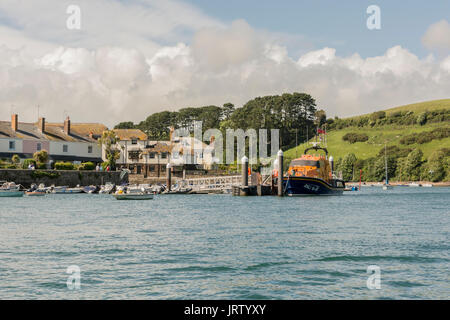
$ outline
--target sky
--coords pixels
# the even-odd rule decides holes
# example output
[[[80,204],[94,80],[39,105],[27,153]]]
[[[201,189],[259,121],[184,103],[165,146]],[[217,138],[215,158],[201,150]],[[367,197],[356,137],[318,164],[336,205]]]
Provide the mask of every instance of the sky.
[[[122,121],[138,122],[155,112],[207,105],[222,105],[229,101],[240,107],[253,97],[291,92],[305,92],[312,95],[329,116],[350,116],[404,104],[434,99],[450,98],[450,0],[423,1],[307,0],[226,0],[34,0],[30,6],[30,0],[1,0],[0,5],[0,119],[9,120],[11,113],[18,113],[20,121],[36,121],[39,115],[51,121],[62,121],[68,114],[74,122],[101,122],[111,127]],[[380,8],[380,29],[370,30],[367,25],[373,14],[366,11],[372,4]],[[74,4],[81,14],[71,10]]]

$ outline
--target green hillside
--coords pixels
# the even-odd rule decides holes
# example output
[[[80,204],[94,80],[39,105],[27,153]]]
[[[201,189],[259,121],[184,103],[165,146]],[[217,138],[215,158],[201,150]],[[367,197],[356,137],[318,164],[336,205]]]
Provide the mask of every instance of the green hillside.
[[[440,100],[435,100],[422,102],[406,105],[391,108],[387,109],[380,109],[381,111],[385,111],[387,115],[389,115],[395,112],[404,111],[411,111],[415,113],[418,113],[426,111],[431,111],[443,109],[450,109],[450,99],[442,99]],[[358,118],[364,116],[368,116],[368,114],[353,117],[349,117],[349,119],[354,118]]]
[[[407,147],[413,149],[417,147],[422,150],[426,159],[435,150],[443,148],[450,148],[450,138],[446,138],[441,140],[434,140],[430,142],[422,144],[413,144],[406,146],[400,144],[400,141],[403,136],[413,133],[418,133],[432,130],[434,128],[442,127],[442,124],[433,124],[422,126],[409,126],[394,128],[389,126],[377,128],[358,128],[352,127],[328,132],[327,137],[327,148],[329,152],[335,159],[342,158],[349,153],[354,153],[358,159],[367,159],[371,157],[375,157],[381,148],[383,148],[386,140],[387,146],[394,145],[402,148]],[[351,144],[341,139],[346,133],[360,132],[367,134],[370,139],[366,142],[358,142]],[[304,143],[285,152],[285,157],[291,159],[301,155],[308,145]],[[444,126],[450,127],[450,122]]]
[[[383,149],[385,144],[397,153],[393,161],[398,162],[401,157],[405,158],[413,149],[419,149],[424,153],[422,158],[423,164],[437,150],[443,150],[446,155],[443,164],[449,161],[448,153],[445,149],[450,150],[450,99],[412,104],[389,109],[371,114],[341,119],[327,120],[329,128],[327,136],[327,148],[330,154],[337,160],[353,153],[360,162],[368,162],[373,163],[380,158],[378,154]],[[285,157],[287,161],[302,155],[308,144],[304,143],[295,148],[290,149],[285,152]],[[354,136],[362,135],[365,141],[351,143],[342,139],[346,134]],[[449,169],[445,164],[446,176],[450,176]],[[421,171],[428,170],[425,164]],[[437,132],[437,137],[432,135]]]

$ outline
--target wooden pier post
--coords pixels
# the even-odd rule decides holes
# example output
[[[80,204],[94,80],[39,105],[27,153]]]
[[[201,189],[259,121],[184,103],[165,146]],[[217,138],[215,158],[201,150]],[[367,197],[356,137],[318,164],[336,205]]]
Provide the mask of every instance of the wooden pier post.
[[[171,189],[172,180],[171,173],[171,165],[169,162],[166,167],[166,181],[167,189],[170,193]]]
[[[245,156],[244,156],[241,161],[242,163],[242,187],[248,187],[248,169],[249,159]]]
[[[283,171],[284,173],[283,166],[283,151],[280,149],[277,155],[278,157],[278,180],[277,182],[278,196],[282,197],[283,195]]]

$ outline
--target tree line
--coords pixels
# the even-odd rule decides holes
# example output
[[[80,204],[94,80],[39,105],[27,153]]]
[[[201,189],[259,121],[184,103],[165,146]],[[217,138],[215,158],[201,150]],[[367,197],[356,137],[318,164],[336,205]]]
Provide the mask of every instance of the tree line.
[[[152,114],[137,124],[130,122],[123,122],[116,125],[114,129],[140,129],[148,135],[149,139],[156,140],[169,140],[170,127],[179,128],[192,126],[195,121],[203,121],[203,131],[213,128],[221,130],[225,138],[226,129],[279,129],[280,145],[283,149],[290,148],[312,137],[316,131],[316,127],[326,122],[326,113],[322,110],[317,110],[316,101],[308,94],[295,92],[254,98],[240,108],[236,108],[233,103],[226,103],[221,107],[212,105],[208,106],[183,108],[177,111],[165,111]]]
[[[396,146],[390,146],[386,147],[388,176],[390,181],[418,181],[423,180],[435,182],[442,181],[450,181],[450,148],[442,148],[433,152],[428,158],[424,159],[424,155],[421,149],[400,148]],[[380,182],[385,180],[385,148],[383,147],[376,156],[366,159],[359,159],[352,153],[347,154],[342,158],[337,159],[334,170],[342,172],[343,179],[346,181],[358,181],[360,176],[360,170],[362,170],[362,181],[376,181]]]

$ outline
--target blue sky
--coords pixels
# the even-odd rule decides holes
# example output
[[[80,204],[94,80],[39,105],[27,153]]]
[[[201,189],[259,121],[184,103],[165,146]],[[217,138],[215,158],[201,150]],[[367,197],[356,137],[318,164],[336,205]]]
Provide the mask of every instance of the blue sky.
[[[450,0],[444,0],[425,1],[421,0],[396,1],[392,0],[345,0],[341,1],[329,0],[228,0],[224,1],[212,0],[189,0],[187,1],[200,8],[207,14],[229,23],[237,19],[244,19],[253,27],[272,31],[298,35],[302,35],[318,49],[327,46],[336,48],[339,55],[348,55],[357,52],[364,57],[383,54],[387,49],[399,44],[421,57],[427,55],[428,51],[421,45],[421,38],[428,26],[442,19],[450,20]],[[371,31],[366,28],[366,21],[368,16],[366,12],[367,7],[373,4],[377,5],[381,8],[382,30]],[[291,44],[290,54],[294,54],[302,49],[302,44],[300,40],[298,44]]]

